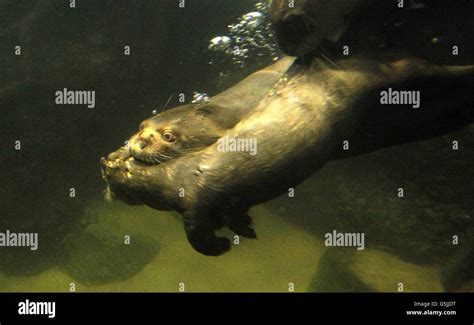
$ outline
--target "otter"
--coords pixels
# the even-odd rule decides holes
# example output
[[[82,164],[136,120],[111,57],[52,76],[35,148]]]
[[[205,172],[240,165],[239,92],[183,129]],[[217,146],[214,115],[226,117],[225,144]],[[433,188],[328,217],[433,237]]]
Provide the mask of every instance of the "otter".
[[[107,195],[131,204],[145,204],[158,210],[175,210],[183,216],[185,232],[192,247],[202,254],[216,256],[230,250],[230,241],[226,238],[216,237],[215,230],[225,225],[236,233],[248,231],[251,220],[247,212],[250,207],[276,197],[302,181],[330,161],[345,158],[390,146],[431,137],[459,129],[473,121],[472,106],[474,102],[474,67],[464,65],[472,63],[472,55],[465,56],[460,66],[448,65],[431,57],[420,58],[414,54],[418,44],[416,34],[411,45],[378,50],[378,40],[370,42],[369,47],[374,53],[361,52],[350,60],[340,55],[335,63],[318,58],[321,43],[337,34],[337,29],[344,30],[349,22],[353,24],[341,39],[354,41],[362,36],[356,32],[360,27],[357,22],[367,22],[355,13],[363,8],[362,1],[352,1],[353,6],[340,4],[333,12],[337,19],[333,27],[319,32],[311,17],[317,17],[319,8],[328,1],[300,1],[296,11],[277,6],[281,1],[273,0],[271,8],[276,8],[277,14],[274,24],[278,41],[285,53],[301,56],[291,67],[292,72],[287,81],[277,85],[252,107],[248,106],[244,115],[237,110],[237,117],[229,128],[224,127],[221,138],[255,138],[258,144],[258,155],[251,155],[245,152],[220,152],[217,141],[199,150],[169,160],[161,164],[146,164],[132,156],[130,149],[122,148],[101,159],[102,174],[107,186]],[[392,91],[412,90],[421,94],[421,108],[415,108],[397,100],[383,105],[382,94]],[[221,98],[225,106],[240,102],[249,87],[234,90],[233,95]],[[372,23],[376,26],[382,21],[380,14]],[[343,150],[345,143],[350,143],[350,150]],[[389,2],[373,0],[380,6]],[[231,115],[233,109],[219,111]],[[340,49],[344,43],[338,43],[333,49]],[[283,22],[281,29],[276,25]],[[293,43],[285,46],[288,40]],[[224,122],[224,117],[217,125]]]
[[[294,61],[294,57],[285,57],[271,65],[255,72],[229,89],[211,98],[209,102],[185,105],[167,110],[142,122],[137,133],[128,140],[127,147],[132,157],[145,163],[152,164],[158,164],[189,153],[203,149],[217,141],[227,130],[233,127],[252,110],[287,72]]]
[[[417,57],[440,64],[455,64],[459,65],[472,64],[474,47],[465,34],[459,31],[472,31],[474,27],[474,2],[470,0],[447,1],[441,0],[411,0],[403,1],[361,0],[300,0],[292,2],[285,0],[270,0],[269,15],[278,44],[284,53],[302,58],[306,57],[310,60],[315,56],[336,61],[347,55],[343,53],[344,48],[352,54],[362,55],[366,58],[383,59],[388,52],[397,53],[404,52],[408,56]],[[455,55],[449,49],[454,45],[464,49]]]
[[[249,222],[248,209],[253,205],[265,202],[288,191],[330,161],[348,157],[390,146],[431,137],[461,128],[473,121],[473,106],[474,67],[437,65],[421,59],[402,57],[394,60],[392,55],[386,60],[355,58],[338,61],[339,69],[315,57],[309,64],[299,63],[292,68],[293,74],[257,104],[254,109],[223,135],[233,138],[256,138],[258,145],[258,155],[250,155],[245,152],[221,152],[216,142],[200,151],[187,154],[157,165],[144,164],[131,156],[129,150],[123,147],[101,160],[102,173],[110,195],[131,204],[145,204],[159,210],[175,210],[183,216],[185,232],[192,247],[202,254],[216,256],[230,249],[229,239],[215,236],[215,230],[234,221],[241,227]],[[381,104],[381,94],[388,89],[400,90],[411,89],[421,93],[421,107],[417,108],[402,104]],[[350,142],[350,150],[343,150],[344,141]]]
[[[275,32],[278,43],[283,52],[289,55],[300,57],[306,56],[325,43],[329,44],[336,43],[353,21],[363,21],[367,23],[367,13],[372,11],[375,3],[378,17],[386,17],[388,13],[396,9],[395,4],[389,1],[367,0],[299,0],[291,3],[286,0],[271,0],[269,6],[269,17]]]

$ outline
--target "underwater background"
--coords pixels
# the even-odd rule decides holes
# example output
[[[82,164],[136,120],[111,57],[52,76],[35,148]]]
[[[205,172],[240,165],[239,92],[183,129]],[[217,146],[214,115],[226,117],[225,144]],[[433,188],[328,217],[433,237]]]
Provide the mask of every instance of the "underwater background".
[[[0,143],[2,150],[0,176],[0,231],[39,232],[39,247],[36,252],[23,247],[0,247],[0,291],[69,291],[73,282],[77,291],[132,291],[177,292],[183,283],[186,291],[287,291],[294,284],[294,291],[342,292],[363,291],[396,292],[402,282],[405,291],[474,291],[474,245],[473,196],[474,126],[470,126],[454,133],[427,140],[384,149],[354,158],[331,162],[297,187],[294,199],[284,196],[250,209],[259,240],[241,240],[239,245],[221,257],[208,257],[195,252],[188,243],[178,214],[103,200],[104,183],[100,175],[99,158],[116,149],[137,130],[139,123],[156,111],[180,105],[177,94],[185,93],[187,102],[222,91],[252,72],[271,63],[280,55],[268,25],[264,3],[248,0],[187,0],[185,9],[172,0],[130,2],[123,0],[77,1],[76,8],[71,8],[67,0],[0,0]],[[96,107],[54,104],[55,92],[64,88],[96,91]],[[365,250],[359,251],[353,247],[333,248],[324,246],[324,234],[333,231],[365,233]],[[218,36],[226,36],[246,51],[233,51],[225,42],[209,43]],[[452,140],[459,140],[460,150],[452,151]],[[124,56],[124,46],[131,46],[131,56]],[[406,197],[399,198],[396,191],[402,186]],[[459,36],[472,39],[472,30]],[[21,150],[15,150],[16,140],[21,140]],[[15,55],[15,46],[21,46],[21,55]],[[453,246],[453,236],[459,236],[459,244]],[[124,244],[124,236],[130,236],[131,244]],[[261,15],[241,16],[257,12]]]

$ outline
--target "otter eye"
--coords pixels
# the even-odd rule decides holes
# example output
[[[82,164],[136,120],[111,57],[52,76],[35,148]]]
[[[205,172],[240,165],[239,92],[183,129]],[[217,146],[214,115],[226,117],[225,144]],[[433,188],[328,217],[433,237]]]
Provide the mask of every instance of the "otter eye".
[[[165,140],[167,142],[174,142],[176,139],[175,135],[173,133],[169,132],[164,132],[162,135],[163,140]]]

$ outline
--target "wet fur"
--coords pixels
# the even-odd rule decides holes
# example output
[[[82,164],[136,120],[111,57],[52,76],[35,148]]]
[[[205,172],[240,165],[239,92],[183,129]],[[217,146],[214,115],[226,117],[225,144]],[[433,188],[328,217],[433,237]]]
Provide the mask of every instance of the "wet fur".
[[[252,114],[238,123],[223,135],[232,137],[257,138],[258,154],[254,156],[240,152],[218,152],[216,143],[197,153],[190,154],[157,166],[145,167],[126,160],[128,154],[118,151],[119,163],[117,168],[104,168],[104,176],[113,192],[119,192],[126,200],[144,203],[156,208],[174,209],[182,214],[188,240],[197,251],[207,255],[219,255],[231,248],[229,239],[216,237],[214,233],[217,228],[230,222],[224,220],[229,216],[234,220],[247,220],[247,212],[250,207],[276,197],[302,181],[331,160],[343,158],[406,142],[427,138],[458,129],[472,122],[473,116],[471,108],[474,103],[474,68],[439,66],[418,59],[402,58],[398,60],[376,61],[353,59],[337,62],[343,69],[338,69],[318,59],[312,60],[309,65],[298,66],[295,75],[278,89],[273,96],[268,96],[253,109]],[[389,87],[420,90],[422,94],[422,109],[398,105],[379,105],[380,91]],[[342,140],[350,140],[354,150],[342,151]],[[184,189],[185,197],[178,196],[179,189]]]
[[[170,109],[146,120],[141,123],[141,130],[131,137],[127,146],[134,158],[149,164],[158,164],[203,149],[214,143],[228,130],[232,128],[248,114],[267,94],[287,71],[295,59],[287,56],[272,65],[254,73],[229,89],[215,96],[207,103],[186,105]],[[170,130],[178,137],[174,143],[166,143],[161,137],[161,133],[166,130]],[[144,148],[140,148],[140,144],[147,144]]]

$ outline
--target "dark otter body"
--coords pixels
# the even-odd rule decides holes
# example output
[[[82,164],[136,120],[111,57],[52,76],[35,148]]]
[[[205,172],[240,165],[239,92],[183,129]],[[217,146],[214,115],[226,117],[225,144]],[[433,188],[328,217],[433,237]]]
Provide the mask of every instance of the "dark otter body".
[[[151,164],[157,164],[204,148],[215,142],[229,129],[233,127],[258,104],[282,77],[293,63],[294,58],[286,57],[271,65],[252,74],[231,88],[215,96],[208,103],[186,105],[170,109],[142,122],[139,130],[128,142],[129,153],[136,159]]]
[[[286,54],[300,57],[304,56],[315,50],[324,40],[329,40],[336,41],[343,32],[349,23],[349,17],[354,17],[353,12],[359,10],[360,7],[370,5],[375,0],[299,0],[292,3],[286,0],[271,0],[269,10],[269,16],[280,47]]]
[[[144,165],[131,158],[127,150],[121,149],[101,161],[104,178],[115,197],[130,203],[145,204],[158,209],[174,209],[182,214],[188,239],[192,246],[201,253],[209,255],[218,255],[230,249],[229,239],[216,237],[214,231],[230,220],[236,220],[240,223],[248,222],[247,210],[253,205],[264,202],[285,192],[299,183],[331,160],[347,157],[392,145],[430,137],[457,129],[473,121],[472,106],[474,102],[474,68],[439,66],[417,59],[404,59],[386,62],[355,59],[337,62],[342,69],[336,69],[315,58],[310,66],[300,66],[294,76],[272,94],[263,99],[250,114],[224,135],[234,138],[256,138],[258,145],[258,154],[253,156],[245,152],[220,152],[216,143],[198,152],[189,154],[159,165]],[[410,105],[381,105],[381,92],[389,89],[421,91],[421,108],[414,108]],[[351,150],[343,150],[343,141],[349,141]],[[184,190],[184,198],[178,194]]]
[[[299,0],[292,3],[286,0],[271,0],[269,14],[280,47],[286,54],[301,57],[325,56],[336,61],[344,58],[344,48],[352,55],[362,55],[366,58],[380,59],[386,56],[388,52],[399,54],[401,50],[408,57],[417,57],[441,64],[472,64],[474,52],[474,45],[470,40],[470,34],[474,29],[474,1],[468,0],[447,1],[443,0],[409,0],[405,1],[361,0]],[[461,50],[453,56],[453,46],[457,46]]]

